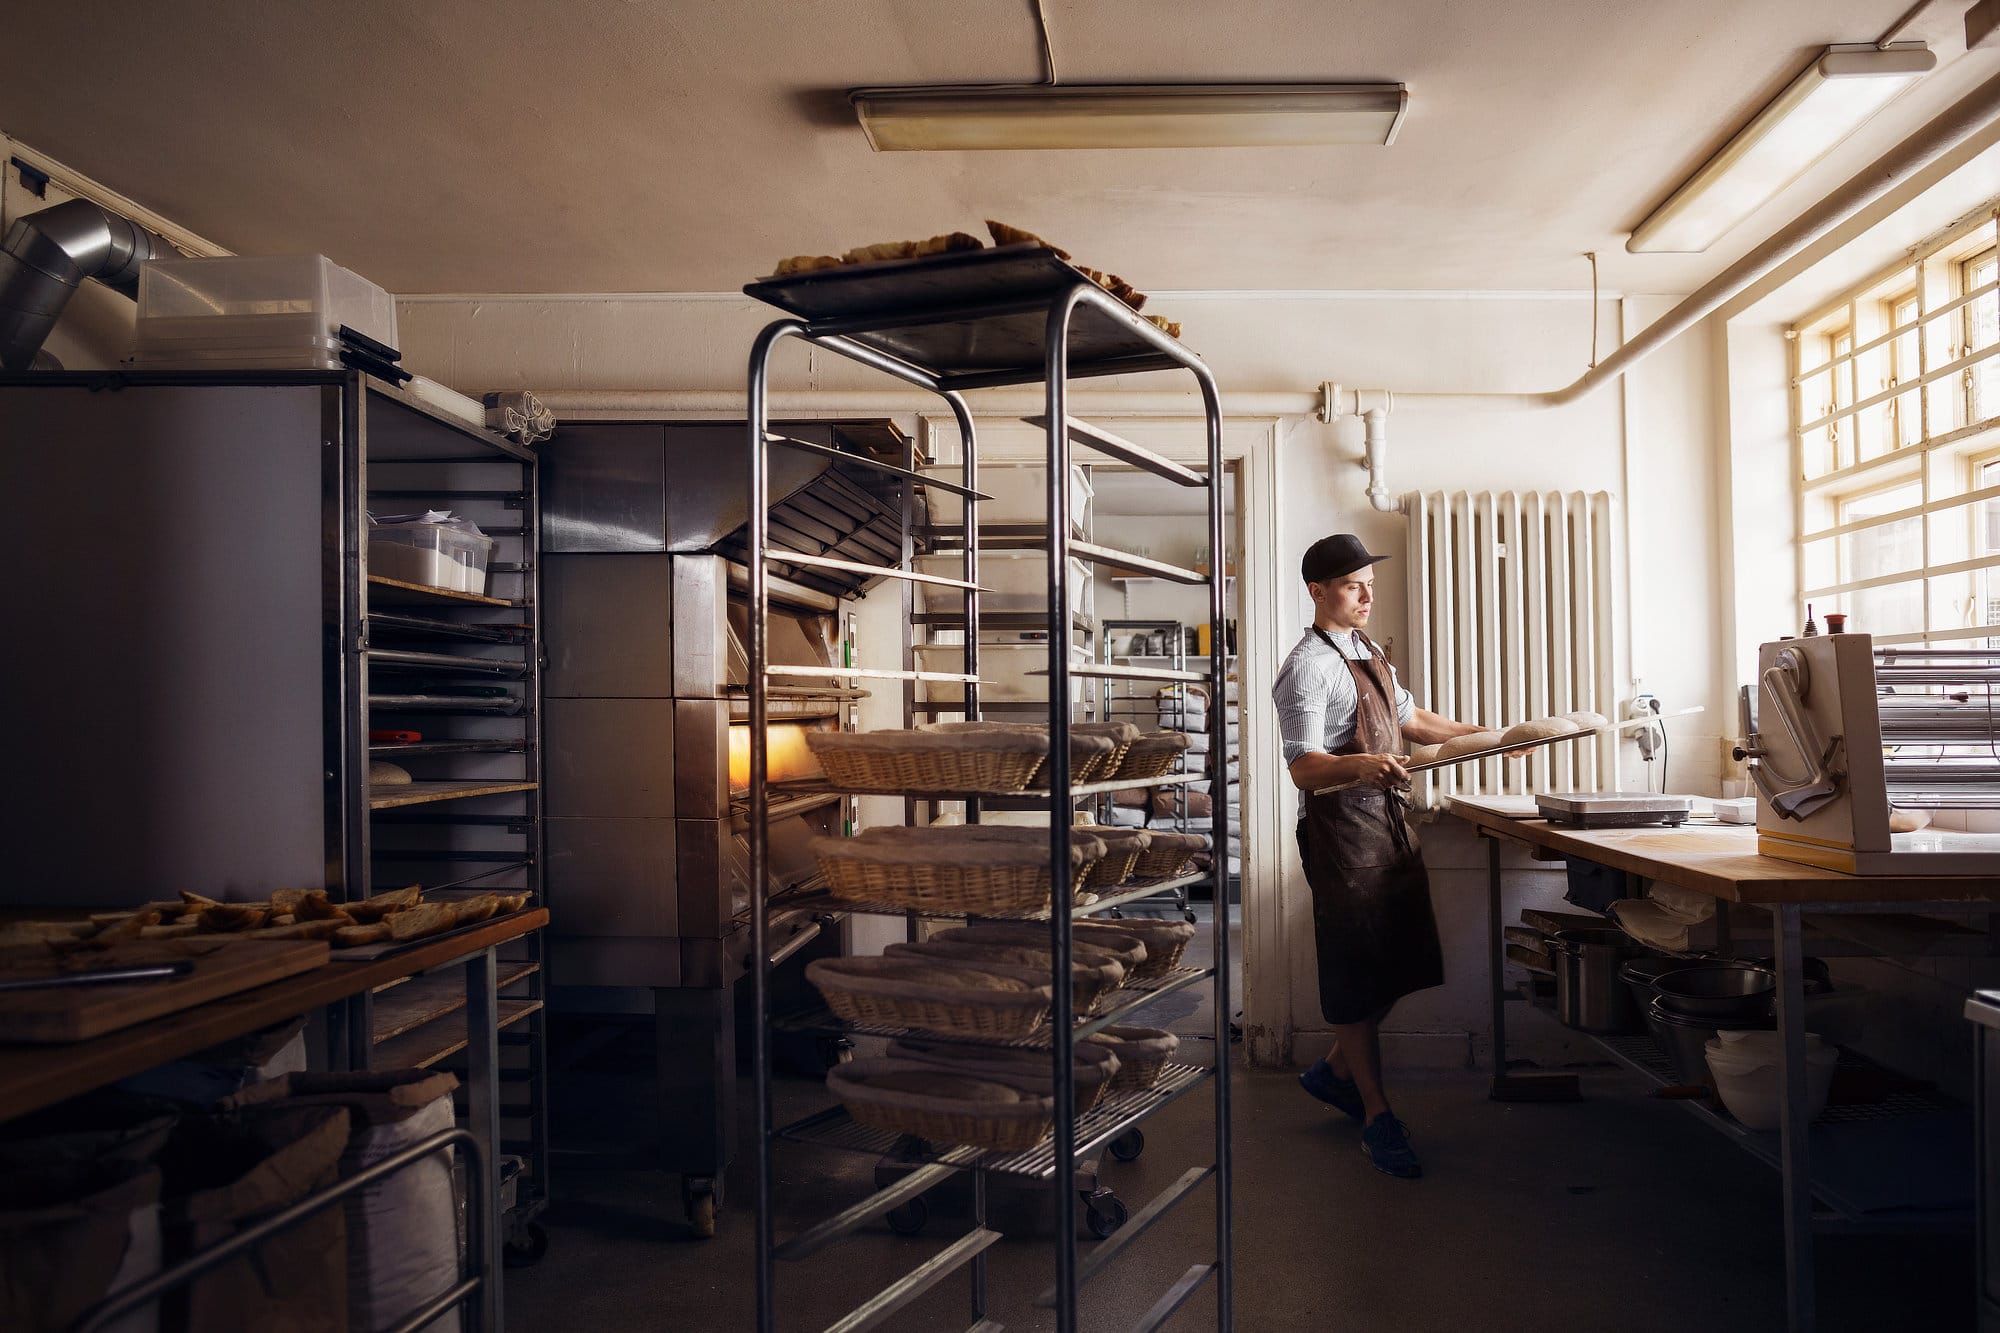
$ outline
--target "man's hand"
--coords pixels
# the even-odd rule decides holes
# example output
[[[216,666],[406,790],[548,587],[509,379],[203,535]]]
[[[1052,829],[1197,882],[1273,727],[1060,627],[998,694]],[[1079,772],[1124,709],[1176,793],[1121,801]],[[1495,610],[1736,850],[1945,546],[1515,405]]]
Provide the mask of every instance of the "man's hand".
[[[1353,781],[1388,787],[1408,786],[1411,777],[1404,766],[1402,756],[1372,754],[1347,756],[1353,767]]]

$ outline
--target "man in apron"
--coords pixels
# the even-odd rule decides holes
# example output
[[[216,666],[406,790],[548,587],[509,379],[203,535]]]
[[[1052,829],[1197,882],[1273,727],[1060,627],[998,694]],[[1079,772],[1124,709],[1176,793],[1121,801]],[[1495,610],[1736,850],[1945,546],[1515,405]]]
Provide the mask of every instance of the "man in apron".
[[[1300,1077],[1305,1090],[1362,1123],[1362,1149],[1377,1170],[1406,1179],[1422,1175],[1405,1127],[1391,1111],[1382,1082],[1379,1028],[1399,997],[1443,983],[1441,950],[1425,868],[1405,816],[1407,742],[1436,743],[1481,729],[1415,707],[1385,656],[1364,632],[1372,610],[1375,564],[1386,558],[1368,553],[1355,535],[1339,534],[1315,542],[1302,559],[1301,572],[1315,606],[1315,621],[1288,657],[1273,686],[1286,762],[1303,799],[1297,837],[1313,899],[1321,1010],[1337,1037],[1330,1052]]]

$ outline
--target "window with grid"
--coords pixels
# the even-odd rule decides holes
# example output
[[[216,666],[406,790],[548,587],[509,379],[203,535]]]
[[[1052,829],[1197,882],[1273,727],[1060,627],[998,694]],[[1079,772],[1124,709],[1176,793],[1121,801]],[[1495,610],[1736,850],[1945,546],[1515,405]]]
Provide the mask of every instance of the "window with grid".
[[[1790,329],[1796,449],[1801,614],[1845,613],[1850,628],[1886,642],[1933,642],[2000,647],[2000,258],[1993,215],[1946,235]]]

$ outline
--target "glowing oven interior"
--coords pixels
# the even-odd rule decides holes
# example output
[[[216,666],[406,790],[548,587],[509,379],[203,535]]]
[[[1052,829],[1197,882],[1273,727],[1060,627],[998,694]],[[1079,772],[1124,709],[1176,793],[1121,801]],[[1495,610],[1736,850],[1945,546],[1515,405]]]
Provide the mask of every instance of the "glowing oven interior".
[[[820,779],[824,774],[807,745],[806,735],[812,726],[802,723],[771,723],[767,730],[767,772],[772,783]],[[749,786],[751,730],[746,724],[729,726],[729,780],[732,795],[746,794]]]

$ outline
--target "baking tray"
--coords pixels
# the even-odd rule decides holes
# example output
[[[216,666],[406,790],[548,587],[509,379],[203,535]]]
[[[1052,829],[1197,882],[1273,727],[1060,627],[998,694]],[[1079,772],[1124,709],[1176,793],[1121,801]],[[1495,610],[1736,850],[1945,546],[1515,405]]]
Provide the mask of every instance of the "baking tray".
[[[813,324],[815,334],[837,334],[934,375],[947,390],[1020,384],[1044,380],[1049,306],[1059,294],[1077,286],[1103,290],[1046,246],[1021,244],[914,259],[875,262],[765,279],[745,285],[745,293]],[[1196,360],[1192,352],[1170,353],[1171,339],[1136,313],[1085,303],[1077,307],[1069,329],[1069,377],[1076,378],[1171,369]]]

